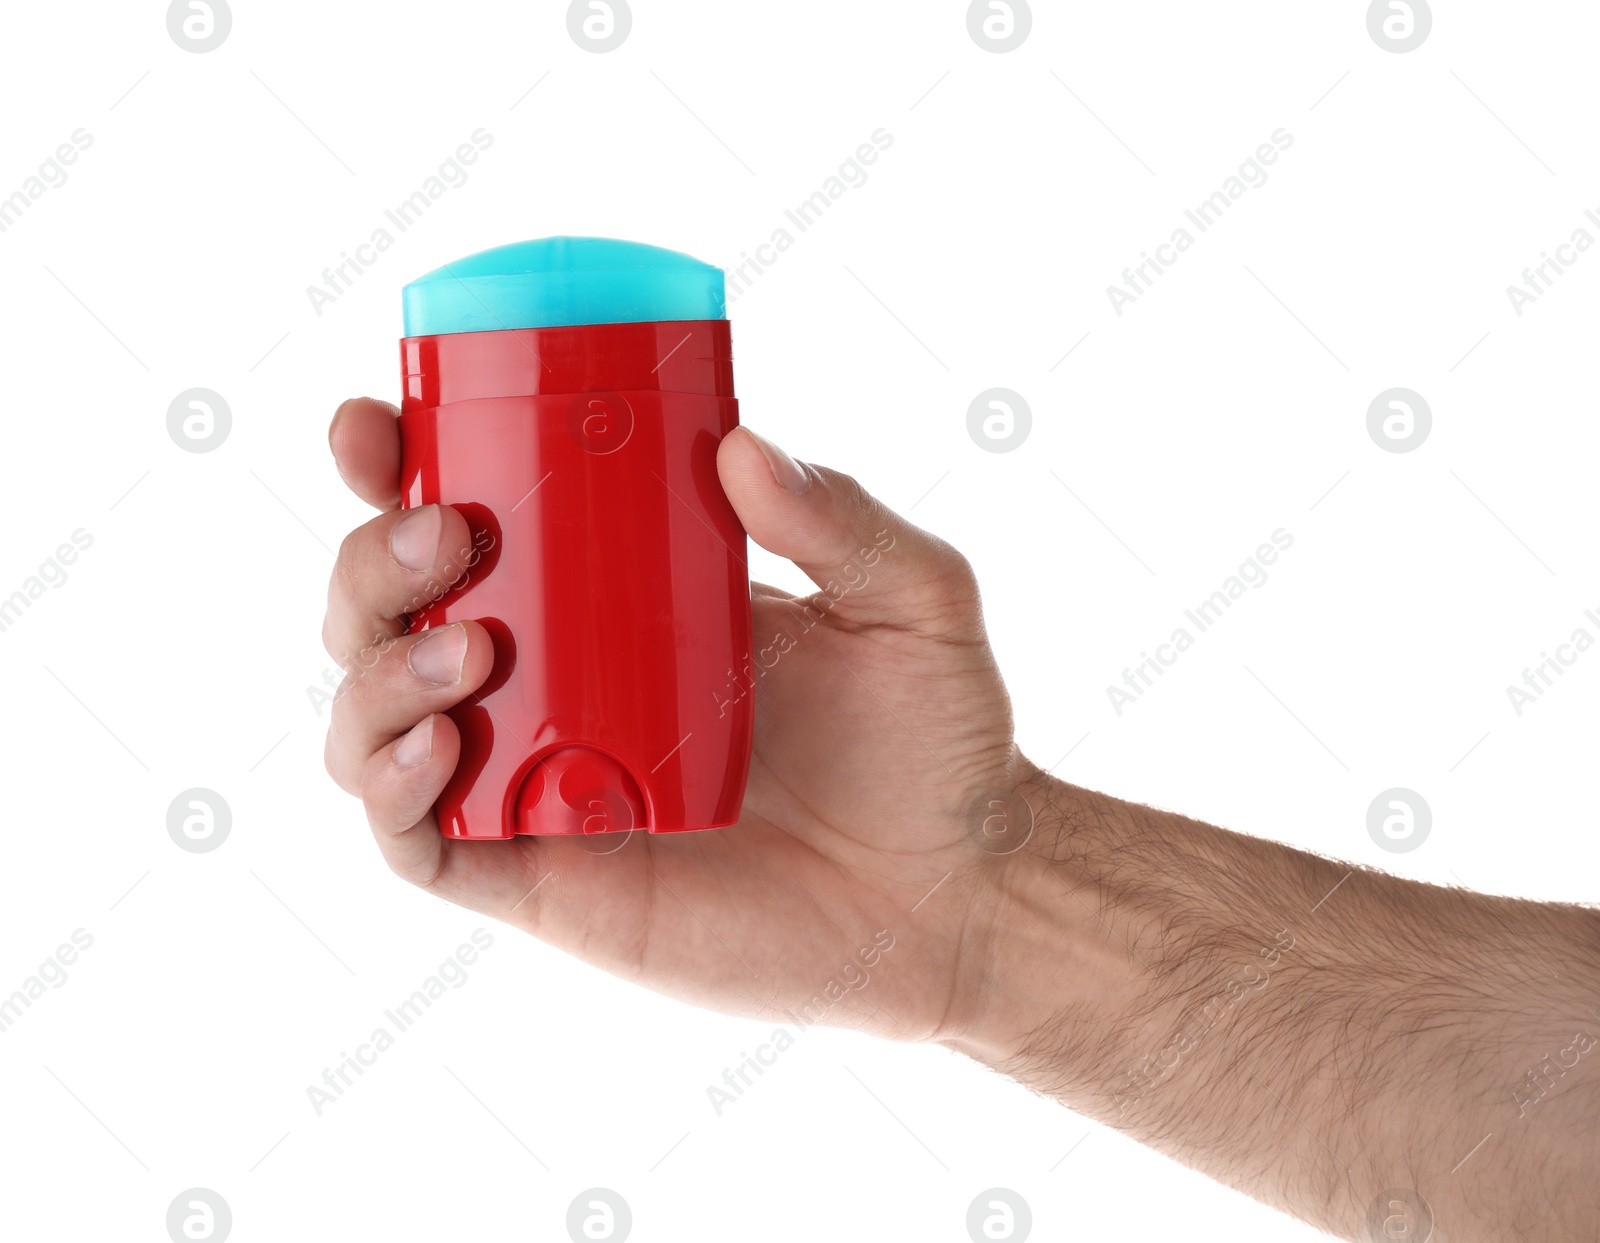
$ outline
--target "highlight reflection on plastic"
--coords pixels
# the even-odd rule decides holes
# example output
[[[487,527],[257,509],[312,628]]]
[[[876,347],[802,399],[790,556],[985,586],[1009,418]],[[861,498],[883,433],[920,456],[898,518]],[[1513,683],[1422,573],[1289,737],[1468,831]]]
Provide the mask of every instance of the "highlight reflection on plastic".
[[[721,270],[672,251],[604,239],[554,238],[496,248],[445,266],[406,287],[402,414],[402,506],[448,503],[462,512],[474,534],[465,575],[438,600],[424,596],[409,613],[411,633],[465,618],[482,622],[495,642],[495,666],[485,686],[449,714],[461,729],[462,756],[435,809],[446,837],[481,839],[628,831],[669,832],[727,826],[738,819],[750,760],[754,696],[743,691],[750,648],[750,612],[745,533],[724,495],[714,466],[718,443],[738,422]]]

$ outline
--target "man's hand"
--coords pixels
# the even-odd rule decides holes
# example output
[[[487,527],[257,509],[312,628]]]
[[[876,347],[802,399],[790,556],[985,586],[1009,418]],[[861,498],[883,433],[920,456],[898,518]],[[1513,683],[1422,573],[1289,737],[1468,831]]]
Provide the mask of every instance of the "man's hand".
[[[332,578],[323,642],[349,673],[335,704],[326,750],[328,771],[345,790],[362,797],[380,849],[398,875],[464,906],[505,920],[606,969],[663,992],[741,1015],[790,1019],[811,1003],[804,1017],[903,1039],[949,1038],[963,1034],[990,947],[1001,859],[974,846],[969,808],[976,791],[1014,788],[1035,773],[1014,747],[1009,702],[986,639],[973,572],[956,550],[887,510],[846,475],[804,465],[742,428],[725,438],[717,458],[722,486],[754,541],[799,565],[820,591],[802,599],[759,584],[753,590],[753,647],[778,654],[757,680],[754,754],[742,819],[729,829],[679,835],[460,841],[441,838],[431,807],[457,763],[461,738],[446,711],[482,686],[494,661],[489,633],[472,621],[406,637],[400,615],[433,582],[448,581],[473,547],[466,520],[449,506],[399,510],[399,433],[393,406],[358,398],[340,406],[329,433],[339,472],[358,495],[383,512],[345,539]],[[879,550],[869,569],[861,552]]]
[[[331,587],[325,642],[352,673],[336,705],[327,750],[330,773],[364,801],[382,852],[401,876],[656,989],[737,1014],[853,1026],[900,1039],[939,1040],[1232,1186],[1349,1239],[1546,1240],[1593,1240],[1600,1211],[1592,1170],[1600,1152],[1600,915],[1591,909],[1509,900],[1402,881],[1067,785],[1034,768],[1014,747],[1008,700],[984,635],[973,572],[956,551],[889,512],[844,475],[799,464],[743,429],[719,448],[720,481],[751,536],[829,590],[812,599],[821,622],[797,627],[802,601],[764,586],[755,588],[753,651],[784,629],[798,638],[757,681],[755,755],[741,823],[702,834],[469,842],[442,840],[430,808],[459,758],[459,734],[444,711],[481,686],[493,663],[488,633],[472,622],[406,637],[396,616],[473,548],[465,519],[448,507],[398,511],[398,435],[393,407],[360,399],[341,406],[330,434],[340,473],[382,514],[345,540]],[[885,550],[866,575],[843,572],[872,546]],[[986,838],[991,814],[1028,838]]]

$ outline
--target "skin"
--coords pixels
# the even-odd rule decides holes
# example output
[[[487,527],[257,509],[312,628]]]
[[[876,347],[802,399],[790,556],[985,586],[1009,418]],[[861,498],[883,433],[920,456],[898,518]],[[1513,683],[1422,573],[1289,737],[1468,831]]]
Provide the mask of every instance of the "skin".
[[[897,1040],[941,1042],[1280,1209],[1347,1239],[1424,1238],[1400,1191],[1427,1201],[1435,1240],[1595,1239],[1600,1205],[1590,1173],[1600,1152],[1600,916],[1585,908],[1514,901],[1401,881],[1076,788],[1047,775],[1018,751],[1008,696],[985,635],[975,574],[959,552],[886,509],[847,476],[795,460],[744,428],[727,435],[717,454],[721,484],[752,539],[825,586],[872,546],[886,550],[841,598],[797,598],[758,583],[751,592],[756,646],[787,627],[808,599],[825,616],[757,680],[755,751],[740,824],[707,834],[466,842],[442,839],[431,808],[459,758],[460,736],[446,712],[485,682],[494,661],[489,633],[472,621],[408,637],[399,618],[431,582],[451,579],[473,540],[464,518],[448,506],[400,511],[397,410],[370,398],[340,405],[329,438],[342,478],[381,513],[344,540],[330,587],[324,645],[350,672],[335,702],[325,755],[334,781],[362,800],[383,858],[401,878],[663,993],[740,1016],[844,1025]]]

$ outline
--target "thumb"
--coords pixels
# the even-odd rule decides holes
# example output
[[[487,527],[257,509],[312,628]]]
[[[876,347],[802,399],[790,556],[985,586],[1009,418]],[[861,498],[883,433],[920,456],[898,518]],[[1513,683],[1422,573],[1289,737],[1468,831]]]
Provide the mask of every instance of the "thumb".
[[[826,468],[799,463],[779,447],[742,426],[727,434],[718,449],[718,469],[723,488],[750,537],[766,550],[793,561],[831,602],[829,614],[852,625],[888,625],[950,639],[983,641],[983,631],[976,578],[968,561],[951,545],[907,521],[870,495],[854,478]]]

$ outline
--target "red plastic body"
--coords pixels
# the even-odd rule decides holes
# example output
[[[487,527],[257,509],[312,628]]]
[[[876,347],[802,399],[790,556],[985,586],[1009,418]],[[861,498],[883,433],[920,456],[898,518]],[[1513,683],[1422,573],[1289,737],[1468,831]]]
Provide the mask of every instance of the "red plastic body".
[[[739,818],[753,735],[753,700],[743,689],[751,632],[745,533],[722,490],[714,463],[719,440],[738,424],[727,321],[676,321],[464,333],[403,339],[402,506],[445,503],[463,512],[475,537],[465,576],[436,600],[426,596],[409,615],[411,632],[467,618],[481,622],[494,638],[495,664],[486,685],[450,713],[463,737],[459,765],[435,807],[447,837],[480,839],[627,831],[669,832],[727,826]]]

